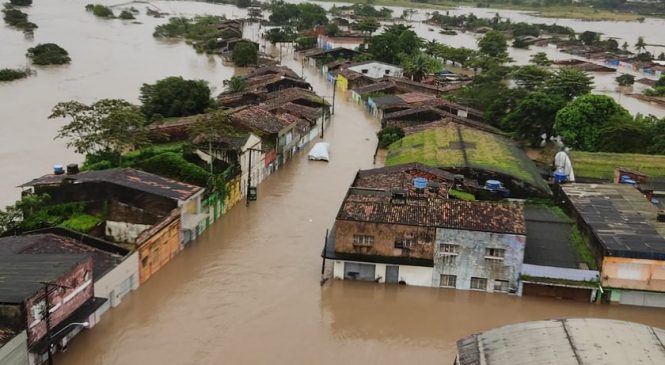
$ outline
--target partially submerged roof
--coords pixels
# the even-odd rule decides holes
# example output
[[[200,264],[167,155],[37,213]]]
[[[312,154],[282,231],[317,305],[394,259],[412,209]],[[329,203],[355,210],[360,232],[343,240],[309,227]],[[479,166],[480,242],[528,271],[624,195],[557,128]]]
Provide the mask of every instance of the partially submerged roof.
[[[590,228],[605,252],[605,256],[612,256],[661,260],[665,260],[665,223],[656,221],[658,210],[639,191],[630,185],[612,184],[565,184],[560,187],[582,219]]]
[[[58,254],[30,255],[22,255],[6,255],[0,256],[0,303],[18,304],[31,297],[44,287],[40,282],[49,282],[56,281],[61,277],[70,271],[82,262],[89,258],[85,255]]]
[[[460,365],[518,365],[547,364],[568,365],[593,364],[616,365],[637,364],[650,365],[665,364],[665,330],[635,323],[610,319],[584,318],[535,321],[509,325],[493,329],[463,338],[457,341],[458,360]]]
[[[393,194],[389,191],[381,191],[374,189],[351,188],[344,200],[337,216],[337,220],[433,227],[525,235],[525,228],[522,204],[510,203],[482,202],[469,202],[436,198],[429,198],[417,195],[409,194],[403,203],[397,203],[393,201]]]
[[[164,177],[139,170],[128,168],[113,168],[113,169],[89,171],[83,171],[76,174],[49,174],[20,185],[20,187],[28,187],[50,185],[58,185],[64,182],[76,184],[91,182],[105,182],[148,193],[176,200],[187,200],[204,189],[201,187],[170,179]]]
[[[536,167],[526,154],[505,138],[494,134],[453,124],[443,127],[429,130],[409,135],[390,145],[386,161],[388,166],[417,162],[430,166],[444,168],[467,168],[503,174],[528,184],[546,195],[550,193],[548,185],[541,177]]]
[[[93,277],[96,279],[100,278],[115,266],[122,256],[98,249],[79,242],[71,238],[59,235],[49,233],[47,234],[32,234],[21,236],[11,236],[0,238],[0,256],[9,255],[32,255],[55,254],[74,254],[91,256],[93,260]]]
[[[284,127],[283,122],[273,114],[259,106],[249,106],[245,107],[241,107],[228,114],[229,120],[234,124],[239,125],[263,135],[278,134]]]

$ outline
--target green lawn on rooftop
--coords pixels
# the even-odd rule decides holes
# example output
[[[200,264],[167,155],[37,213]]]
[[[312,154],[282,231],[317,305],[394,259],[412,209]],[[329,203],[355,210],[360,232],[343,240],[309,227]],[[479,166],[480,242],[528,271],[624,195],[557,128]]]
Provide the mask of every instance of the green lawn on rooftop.
[[[621,167],[641,172],[651,176],[665,176],[665,156],[659,155],[626,154],[612,153],[600,153],[572,151],[570,155],[576,177],[582,177],[612,180],[614,175],[614,171],[617,167]]]
[[[410,135],[392,144],[389,149],[385,165],[390,166],[416,162],[435,167],[465,167],[464,152],[459,148],[460,142],[459,134],[457,127],[446,127],[428,130]],[[501,173],[512,176],[537,186],[540,184],[530,169],[535,168],[530,160],[517,156],[521,152],[502,138],[493,134],[467,128],[462,128],[462,138],[465,143],[467,156],[470,168],[484,169]]]

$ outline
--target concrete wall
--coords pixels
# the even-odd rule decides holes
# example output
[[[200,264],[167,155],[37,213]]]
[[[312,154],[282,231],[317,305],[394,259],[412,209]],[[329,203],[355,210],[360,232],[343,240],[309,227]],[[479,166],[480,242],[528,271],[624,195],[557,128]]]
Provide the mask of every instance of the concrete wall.
[[[113,221],[107,220],[105,223],[105,236],[112,238],[112,241],[117,242],[128,243],[132,243],[136,241],[136,239],[140,233],[151,227],[150,225],[127,223],[128,222]]]
[[[517,290],[519,277],[523,261],[526,237],[519,235],[493,233],[489,232],[469,231],[446,229],[437,229],[434,261],[433,284],[439,287],[441,274],[456,275],[456,289],[470,289],[471,277],[483,278],[487,279],[487,291],[494,292],[494,280],[508,280],[511,289]],[[450,244],[459,245],[458,255],[454,259],[450,259],[439,251],[442,244]],[[505,255],[503,260],[492,259],[486,258],[486,248],[498,248],[505,249]]]
[[[121,301],[123,295],[128,293],[121,293],[121,287],[127,279],[131,278],[132,283],[131,290],[137,289],[139,285],[139,255],[136,251],[127,257],[118,265],[94,283],[94,289],[95,296],[108,299],[111,307],[117,306]]]
[[[335,252],[360,254],[372,256],[396,257],[426,259],[431,260],[433,255],[433,247],[436,235],[436,229],[432,228],[391,224],[383,224],[349,221],[337,221],[335,233]],[[369,235],[374,237],[374,243],[372,247],[356,246],[353,245],[353,239],[354,235]],[[411,238],[415,239],[415,244],[413,248],[409,249],[395,248],[396,239]]]
[[[425,267],[406,265],[388,265],[379,263],[375,263],[354,261],[335,260],[333,268],[333,277],[336,279],[344,280],[344,262],[356,262],[366,264],[375,265],[375,279],[377,279],[379,283],[385,283],[386,270],[386,266],[399,266],[399,281],[406,283],[408,285],[430,287],[432,284],[433,269],[430,267]]]
[[[665,292],[665,261],[638,259],[615,257],[604,257],[603,260],[601,273],[602,285],[607,287]]]
[[[0,364],[5,365],[24,365],[28,364],[27,336],[26,331],[22,331],[0,348]]]

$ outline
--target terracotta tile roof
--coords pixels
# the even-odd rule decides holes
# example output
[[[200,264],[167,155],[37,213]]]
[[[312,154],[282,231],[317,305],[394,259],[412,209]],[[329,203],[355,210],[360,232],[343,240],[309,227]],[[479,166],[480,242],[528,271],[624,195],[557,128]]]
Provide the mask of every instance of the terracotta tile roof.
[[[176,200],[186,200],[204,189],[201,187],[170,179],[164,177],[139,170],[128,168],[115,168],[113,169],[90,171],[83,171],[76,174],[62,174],[60,175],[48,174],[19,186],[22,187],[28,187],[44,185],[57,185],[62,183],[66,180],[72,183],[99,182],[106,182],[126,187],[132,189]]]
[[[429,183],[436,183],[437,189],[426,189],[423,194],[429,197],[434,197],[447,198],[447,192],[449,187],[453,184],[454,178],[454,174],[448,172],[437,168],[428,167],[424,165],[415,163],[358,171],[352,187],[380,189],[388,191],[395,189],[404,190],[412,194],[416,193],[413,183],[414,178],[419,177],[427,178]]]
[[[455,229],[524,235],[526,231],[523,208],[522,204],[514,203],[480,202],[470,202],[433,198],[424,198],[420,196],[409,195],[404,203],[392,203],[392,196],[391,192],[351,188],[344,201],[337,216],[338,220],[366,222],[385,224],[395,224]]]
[[[269,108],[273,108],[281,105],[301,99],[313,102],[314,103],[321,103],[321,98],[315,93],[307,89],[297,88],[291,88],[277,91],[266,94],[266,99],[263,105]]]
[[[274,134],[278,133],[283,129],[284,125],[276,116],[260,106],[248,106],[246,107],[242,107],[230,112],[228,116],[231,123],[256,132],[260,134]]]
[[[294,71],[288,67],[279,65],[272,65],[270,66],[265,66],[257,68],[251,71],[244,76],[247,80],[253,78],[263,75],[272,74],[282,75],[294,78],[299,78],[299,75]]]
[[[437,114],[441,117],[445,117],[445,112],[442,111],[434,107],[430,106],[420,106],[386,114],[383,116],[383,120],[386,121],[397,119],[402,119],[406,117],[415,116],[425,113],[431,114]]]
[[[363,74],[349,69],[348,68],[339,71],[338,74],[342,76],[348,80],[351,81],[359,79],[365,77]]]
[[[407,104],[420,103],[431,101],[437,98],[434,96],[421,93],[417,92],[411,92],[409,93],[401,94],[397,96]]]

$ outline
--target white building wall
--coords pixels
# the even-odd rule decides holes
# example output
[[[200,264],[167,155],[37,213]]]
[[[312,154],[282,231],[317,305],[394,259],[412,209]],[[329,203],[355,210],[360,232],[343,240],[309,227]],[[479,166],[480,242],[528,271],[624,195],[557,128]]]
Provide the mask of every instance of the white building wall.
[[[365,264],[375,265],[375,278],[380,283],[385,283],[386,270],[386,266],[399,266],[399,281],[408,284],[406,285],[432,287],[433,267],[427,267],[404,265],[397,265],[356,261],[335,260],[333,268],[333,278],[335,279],[344,280],[344,262],[355,262]]]
[[[387,64],[378,62],[373,62],[375,63],[370,63],[354,66],[349,67],[349,69],[375,79],[383,78],[384,76],[401,77],[403,72],[401,67],[394,65]],[[368,72],[363,72],[364,69]]]
[[[137,250],[101,278],[95,282],[94,287],[95,296],[108,299],[112,308],[121,303],[123,297],[131,291],[137,289],[139,285],[139,255]],[[123,293],[123,288],[126,284],[128,279],[131,283],[128,291]]]
[[[151,225],[138,224],[134,224],[125,222],[113,221],[107,220],[105,226],[105,235],[113,238],[113,241],[118,242],[124,242],[128,243],[135,242],[139,234],[145,230],[150,228]]]

